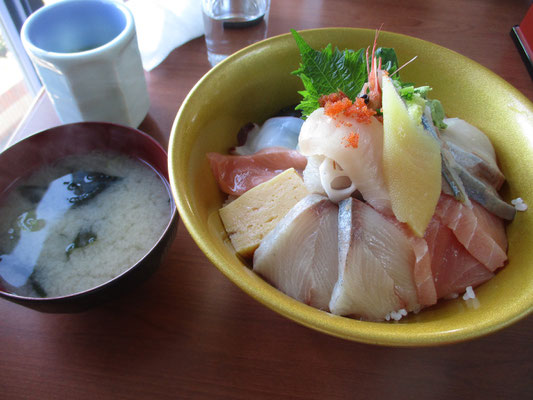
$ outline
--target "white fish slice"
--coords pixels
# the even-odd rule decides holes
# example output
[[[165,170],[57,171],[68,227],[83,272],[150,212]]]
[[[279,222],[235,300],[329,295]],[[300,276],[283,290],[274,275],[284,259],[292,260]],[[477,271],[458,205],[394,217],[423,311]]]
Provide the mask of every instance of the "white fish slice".
[[[415,258],[412,248],[404,234],[383,216],[366,204],[355,199],[349,198],[339,203],[339,277],[332,294],[330,309],[333,314],[357,316],[367,320],[380,321],[392,312],[405,308],[410,311],[419,309],[413,273]]]
[[[337,278],[337,223],[338,207],[323,196],[316,194],[312,194],[299,201],[263,240],[254,254],[253,269],[281,291],[295,299],[317,308],[327,310],[333,288]]]

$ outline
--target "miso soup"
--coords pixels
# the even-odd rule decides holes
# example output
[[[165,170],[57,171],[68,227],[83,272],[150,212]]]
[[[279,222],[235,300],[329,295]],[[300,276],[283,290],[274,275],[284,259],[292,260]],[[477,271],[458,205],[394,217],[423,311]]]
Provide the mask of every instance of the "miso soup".
[[[94,152],[86,155],[68,157],[40,169],[30,176],[19,180],[0,200],[0,282],[4,289],[18,295],[32,297],[56,297],[80,292],[101,285],[127,270],[143,257],[156,243],[164,231],[171,217],[172,207],[167,183],[150,167],[142,162],[117,153]]]

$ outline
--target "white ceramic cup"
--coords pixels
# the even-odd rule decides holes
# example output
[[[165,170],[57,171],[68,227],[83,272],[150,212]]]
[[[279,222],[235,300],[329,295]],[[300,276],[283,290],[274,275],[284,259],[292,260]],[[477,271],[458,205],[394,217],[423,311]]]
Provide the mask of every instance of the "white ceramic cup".
[[[21,31],[22,42],[34,65],[59,116],[63,123],[86,121],[102,121],[137,127],[145,117],[149,108],[149,99],[139,51],[133,17],[129,9],[122,3],[110,0],[65,0],[42,7],[31,15],[25,22]]]

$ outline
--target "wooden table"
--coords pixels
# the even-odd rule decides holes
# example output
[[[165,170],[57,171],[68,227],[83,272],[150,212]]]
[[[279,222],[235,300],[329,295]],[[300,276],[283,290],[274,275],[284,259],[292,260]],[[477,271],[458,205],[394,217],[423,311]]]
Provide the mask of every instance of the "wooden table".
[[[5,399],[279,399],[455,399],[520,399],[533,398],[533,318],[529,317],[498,333],[469,342],[441,347],[412,349],[377,347],[346,341],[310,330],[276,314],[249,297],[227,279],[209,262],[181,224],[176,239],[159,271],[136,292],[85,313],[70,315],[43,314],[0,300],[0,398]],[[531,2],[523,0],[418,0],[414,1],[382,0],[272,0],[269,36],[285,33],[291,28],[302,29],[331,26],[377,28],[418,37],[452,49],[478,62],[503,77],[533,101],[533,84],[509,35],[512,26],[521,22]],[[209,68],[203,38],[198,38],[175,50],[162,64],[146,75],[152,103],[149,114],[141,127],[166,145],[174,117],[186,94]],[[46,97],[40,96],[14,137],[19,137],[59,123]]]

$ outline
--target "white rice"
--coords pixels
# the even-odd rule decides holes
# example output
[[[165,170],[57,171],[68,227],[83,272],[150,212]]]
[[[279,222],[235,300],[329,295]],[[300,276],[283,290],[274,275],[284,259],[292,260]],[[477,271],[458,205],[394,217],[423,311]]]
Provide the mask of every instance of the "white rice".
[[[80,292],[102,284],[120,274],[136,263],[156,243],[169,221],[171,210],[169,193],[166,185],[158,175],[147,165],[123,155],[94,153],[85,156],[66,158],[56,165],[41,169],[25,181],[24,185],[42,185],[77,170],[96,171],[121,178],[83,205],[69,209],[57,221],[43,219],[46,223],[46,237],[32,247],[32,254],[19,254],[15,251],[5,252],[21,265],[31,259],[35,264],[24,266],[23,284],[13,267],[0,262],[0,276],[11,290],[18,294],[28,296],[38,296],[43,290],[48,298]],[[0,255],[8,248],[19,247],[22,238],[15,244],[6,233],[16,225],[17,217],[26,210],[35,209],[35,205],[21,195],[18,190],[13,190],[7,197],[6,205],[0,209]],[[96,240],[88,245],[74,249],[69,255],[65,250],[75,239],[78,234],[88,229],[96,235]],[[43,218],[42,213],[35,218]],[[29,236],[40,232],[30,232]]]
[[[463,300],[475,299],[476,297],[473,289],[472,286],[468,286],[464,295],[463,296]]]
[[[407,310],[403,309],[401,309],[397,311],[393,311],[386,315],[385,318],[388,321],[393,320],[398,321],[403,317],[408,315]]]
[[[518,197],[518,198],[511,200],[511,202],[514,206],[517,211],[526,211],[528,208],[527,204],[524,202],[522,198]]]

